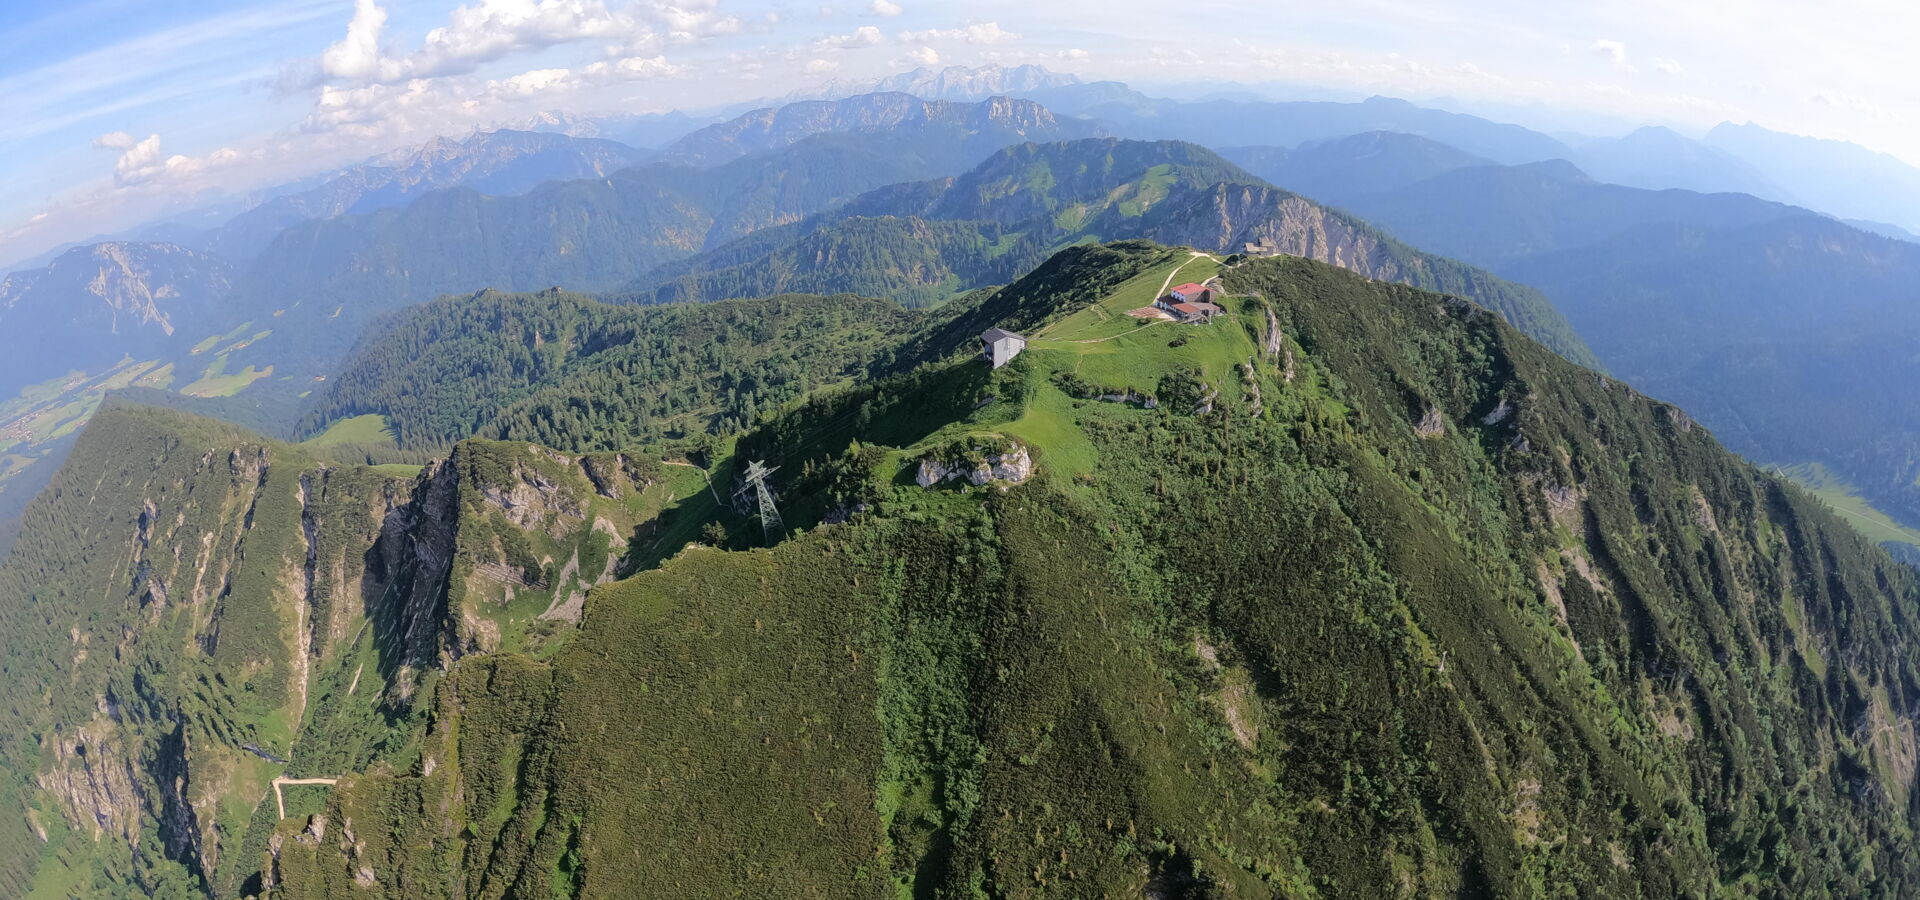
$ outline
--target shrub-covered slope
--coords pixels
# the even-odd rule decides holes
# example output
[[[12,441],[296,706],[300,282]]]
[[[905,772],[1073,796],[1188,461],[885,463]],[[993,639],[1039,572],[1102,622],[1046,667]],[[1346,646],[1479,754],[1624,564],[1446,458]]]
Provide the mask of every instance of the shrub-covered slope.
[[[961,355],[816,396],[741,438],[741,455],[772,460],[794,535],[767,551],[696,550],[589,596],[583,629],[548,658],[503,653],[460,660],[438,686],[420,751],[342,779],[320,811],[281,821],[270,843],[264,883],[273,897],[729,896],[1892,897],[1920,890],[1910,845],[1915,807],[1915,577],[1799,491],[1735,459],[1678,410],[1564,361],[1474,305],[1295,259],[1259,260],[1223,272],[1230,315],[1208,326],[1137,325],[1122,314],[1167,277],[1202,275],[1217,262],[1140,244],[1105,249],[1123,270],[1091,291],[998,294],[1032,343],[999,373]],[[1018,448],[1038,464],[1023,484],[915,483],[932,465],[981,466]]]

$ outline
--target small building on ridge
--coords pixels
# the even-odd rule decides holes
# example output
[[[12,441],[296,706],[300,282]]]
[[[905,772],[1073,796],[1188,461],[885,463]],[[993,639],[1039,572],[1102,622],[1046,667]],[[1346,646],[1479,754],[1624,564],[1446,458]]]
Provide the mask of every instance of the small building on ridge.
[[[996,327],[983,332],[981,336],[984,346],[984,355],[991,368],[998,369],[1016,357],[1026,346],[1027,340],[1024,336]]]

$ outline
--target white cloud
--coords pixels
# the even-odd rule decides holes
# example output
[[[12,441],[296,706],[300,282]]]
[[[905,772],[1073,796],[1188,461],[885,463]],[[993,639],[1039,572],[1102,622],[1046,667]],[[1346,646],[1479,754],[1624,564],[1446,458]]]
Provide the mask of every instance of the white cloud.
[[[664,56],[642,57],[634,56],[611,62],[597,62],[585,67],[582,72],[588,80],[604,83],[636,80],[677,75],[683,71],[682,67],[668,62]]]
[[[1686,70],[1682,64],[1675,60],[1667,58],[1655,58],[1651,63],[1654,70],[1665,75],[1677,76],[1686,74]]]
[[[392,131],[403,131],[419,112],[445,106],[449,100],[435,89],[434,82],[428,79],[414,79],[402,84],[373,84],[349,88],[323,86],[314,107],[300,125],[302,130],[311,133],[337,132],[364,137],[373,137]]]
[[[908,59],[913,63],[924,66],[934,66],[940,63],[940,55],[932,47],[924,46],[908,54]]]
[[[353,81],[373,81],[388,77],[388,68],[396,64],[383,58],[379,43],[387,18],[387,12],[373,0],[356,0],[354,14],[349,23],[346,36],[325,50],[320,58],[320,71],[329,77]]]
[[[662,43],[688,43],[706,38],[742,33],[745,27],[740,17],[720,13],[716,0],[647,0],[616,7],[607,0],[478,0],[453,9],[445,25],[430,30],[417,48],[397,55],[381,44],[388,13],[376,0],[358,0],[345,36],[322,53],[317,66],[295,67],[296,74],[282,80],[304,88],[326,83],[340,89],[378,84],[399,85],[415,79],[466,74],[500,58],[590,40],[607,41],[606,55],[632,57],[657,49]]]
[[[1878,105],[1863,97],[1851,93],[1830,91],[1819,91],[1811,97],[1812,101],[1821,105],[1843,110],[1862,113],[1876,117],[1882,116],[1882,111]]]
[[[116,162],[114,173],[116,183],[123,186],[140,183],[151,179],[163,170],[162,153],[159,134],[153,134],[145,139],[126,147]]]
[[[802,69],[805,74],[814,75],[830,73],[838,68],[838,63],[830,60],[819,58],[815,58],[808,61]]]
[[[1627,48],[1624,43],[1616,40],[1597,39],[1590,46],[1591,52],[1603,59],[1615,65],[1624,65],[1627,61]]]
[[[889,0],[873,0],[871,7],[872,14],[884,17],[892,17],[900,15],[903,10],[900,5]]]
[[[589,88],[678,75],[685,69],[658,55],[649,57],[637,56],[592,63],[578,69],[555,67],[535,69],[504,78],[481,81],[468,77],[417,78],[398,85],[372,84],[346,88],[324,86],[315,105],[299,127],[307,134],[336,134],[365,139],[425,133],[455,132],[478,125],[512,111],[515,104],[535,98],[549,98]]]
[[[873,26],[861,26],[850,34],[827,36],[814,41],[812,45],[813,52],[825,52],[873,46],[882,43],[884,38],[880,30]]]
[[[92,146],[97,149],[110,149],[127,150],[132,148],[137,142],[133,136],[124,131],[117,131],[101,135],[93,139]]]
[[[588,39],[623,38],[630,39],[648,30],[629,15],[609,11],[601,0],[481,0],[476,4],[459,6],[450,15],[448,25],[429,31],[421,47],[407,57],[402,66],[409,75],[435,75],[470,71],[476,66],[517,51],[532,50]],[[687,14],[669,17],[676,23],[687,18]]]
[[[567,87],[574,83],[575,77],[570,69],[564,68],[550,68],[525,72],[491,84],[511,96],[524,96]]]
[[[113,132],[95,138],[92,143],[95,148],[121,150],[113,168],[116,187],[130,188],[164,181],[179,184],[190,183],[199,176],[210,171],[230,166],[240,161],[242,154],[232,148],[221,148],[199,158],[182,155],[164,156],[158,133],[136,142],[127,132]]]
[[[958,40],[973,44],[991,44],[1020,39],[1020,33],[1005,30],[996,22],[986,22],[949,29],[934,29],[915,32],[903,32],[898,36],[903,43],[926,43],[942,40]]]

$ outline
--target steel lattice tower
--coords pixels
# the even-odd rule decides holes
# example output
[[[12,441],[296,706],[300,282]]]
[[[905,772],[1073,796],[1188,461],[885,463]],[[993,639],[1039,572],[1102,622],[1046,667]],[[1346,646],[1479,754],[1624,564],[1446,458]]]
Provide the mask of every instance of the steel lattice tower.
[[[785,534],[784,524],[766,480],[779,468],[766,466],[763,461],[751,461],[745,474],[745,479],[756,491],[760,518],[767,543],[771,545]]]

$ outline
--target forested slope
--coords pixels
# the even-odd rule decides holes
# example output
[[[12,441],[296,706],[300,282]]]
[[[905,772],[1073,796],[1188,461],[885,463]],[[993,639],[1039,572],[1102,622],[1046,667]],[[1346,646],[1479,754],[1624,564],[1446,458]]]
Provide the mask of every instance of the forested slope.
[[[449,297],[401,312],[375,327],[303,418],[301,433],[316,435],[337,419],[369,414],[384,416],[402,448],[440,448],[469,436],[532,441],[568,450],[613,450],[666,439],[729,434],[815,387],[829,385],[864,372],[928,318],[888,301],[849,296],[790,295],[761,300],[645,307],[604,304],[580,295],[551,291],[534,294]]]

